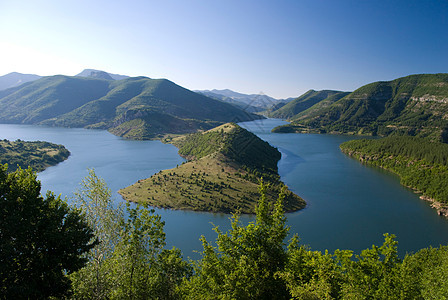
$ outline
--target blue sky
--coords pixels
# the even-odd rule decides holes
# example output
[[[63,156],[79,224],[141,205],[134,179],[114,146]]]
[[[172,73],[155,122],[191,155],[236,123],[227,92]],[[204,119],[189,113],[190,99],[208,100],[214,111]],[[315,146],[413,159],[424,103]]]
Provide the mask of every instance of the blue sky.
[[[62,1],[0,0],[0,76],[14,71],[42,75],[75,75],[87,67],[125,75],[169,79],[189,89],[230,89],[244,93],[263,93],[278,98],[295,97],[310,89],[333,89],[349,91],[374,81],[388,80],[412,74],[448,72],[448,1],[413,0],[341,1],[334,0],[286,1],[229,1],[208,0],[160,1],[66,0]]]

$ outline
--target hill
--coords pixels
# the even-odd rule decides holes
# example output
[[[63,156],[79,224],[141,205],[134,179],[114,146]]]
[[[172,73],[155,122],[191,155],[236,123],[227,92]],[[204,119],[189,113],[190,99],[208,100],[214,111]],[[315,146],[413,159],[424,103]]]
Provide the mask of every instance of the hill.
[[[239,210],[243,213],[254,213],[259,196],[258,190],[260,177],[272,187],[267,196],[269,201],[273,202],[277,199],[278,193],[284,185],[280,180],[277,171],[277,163],[281,157],[280,152],[253,134],[233,123],[228,123],[203,133],[198,133],[173,139],[171,142],[179,148],[179,154],[189,160],[189,161],[173,169],[162,171],[145,180],[141,180],[135,184],[118,192],[128,201],[145,202],[152,206],[166,208],[201,211],[231,213]],[[290,191],[286,189],[285,211],[294,211],[305,207],[305,201]]]
[[[42,77],[37,75],[31,74],[25,74],[14,72],[10,73],[2,76],[0,76],[0,90],[2,90],[18,86],[24,83],[36,80]]]
[[[115,134],[126,138],[143,139],[161,138],[166,134],[177,134],[194,132],[198,130],[206,130],[226,122],[233,121],[239,122],[261,118],[230,105],[193,92],[181,87],[166,79],[151,79],[144,77],[136,77],[113,81],[103,79],[87,77],[73,77],[58,75],[43,78],[23,85],[0,92],[0,122],[5,123],[41,124],[53,126],[97,128],[106,129]]]
[[[55,165],[65,160],[69,157],[70,153],[64,146],[42,141],[27,142],[19,140],[16,141],[0,140],[0,164],[8,164],[8,171],[11,172],[15,171],[19,166],[23,169],[30,167],[35,171],[39,172],[42,171],[48,167]]]
[[[390,81],[375,82],[364,86],[347,95],[330,105],[314,109],[311,114],[296,117],[291,124],[274,130],[278,132],[299,132],[308,131],[351,134],[361,134],[387,136],[391,134],[421,136],[444,142],[448,142],[448,74],[443,73],[439,74],[422,74],[409,76]]]
[[[308,109],[319,102],[327,100],[331,97],[331,101],[336,101],[342,98],[345,94],[344,92],[329,90],[316,91],[314,90],[309,90],[304,94],[280,107],[269,112],[267,116],[274,118],[289,119],[293,118],[298,114]]]

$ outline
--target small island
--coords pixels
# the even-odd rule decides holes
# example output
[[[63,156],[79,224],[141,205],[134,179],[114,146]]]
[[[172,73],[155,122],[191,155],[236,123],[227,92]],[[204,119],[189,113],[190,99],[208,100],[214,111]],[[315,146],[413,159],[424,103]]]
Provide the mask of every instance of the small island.
[[[62,145],[59,145],[43,141],[21,141],[23,140],[10,141],[5,139],[0,141],[0,164],[8,164],[8,171],[11,172],[15,171],[19,167],[23,169],[30,167],[36,172],[40,172],[51,166],[53,166],[65,160],[70,156],[70,152]]]
[[[281,157],[280,152],[252,133],[233,123],[228,123],[207,131],[166,140],[179,148],[179,154],[189,161],[172,169],[161,171],[147,179],[141,180],[134,184],[119,191],[124,199],[134,202],[145,202],[154,207],[185,210],[201,211],[217,213],[231,213],[238,212],[248,214],[253,214],[259,198],[259,182],[262,177],[264,183],[269,185],[267,196],[268,201],[275,202],[281,189],[285,189],[284,207],[287,212],[297,211],[305,207],[305,201],[285,187],[278,174],[277,164]]]

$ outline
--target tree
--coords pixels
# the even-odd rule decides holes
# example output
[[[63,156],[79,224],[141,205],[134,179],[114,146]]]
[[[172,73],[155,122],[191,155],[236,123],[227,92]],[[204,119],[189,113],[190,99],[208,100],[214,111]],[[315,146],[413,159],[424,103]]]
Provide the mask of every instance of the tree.
[[[94,169],[88,169],[89,175],[82,180],[81,187],[75,194],[75,204],[85,215],[86,220],[93,229],[95,236],[98,240],[97,245],[89,251],[87,256],[88,260],[87,266],[75,273],[71,276],[73,283],[73,290],[77,298],[102,299],[107,299],[112,288],[110,282],[110,271],[108,267],[105,263],[113,254],[114,250],[120,239],[120,224],[124,219],[124,213],[121,206],[115,206],[111,197],[112,193],[104,180],[96,175]]]
[[[122,206],[115,206],[111,197],[111,192],[104,181],[95,174],[94,170],[89,170],[89,174],[82,182],[82,187],[76,194],[77,205],[85,212],[87,220],[93,227],[100,243],[88,253],[89,262],[87,266],[72,275],[74,295],[76,299],[160,299],[164,298],[175,299],[177,295],[177,287],[183,279],[191,274],[191,266],[182,259],[181,252],[177,249],[165,250],[165,234],[163,230],[164,223],[159,215],[154,214],[154,210],[142,205],[131,206],[130,202],[126,204],[126,212],[123,211]]]
[[[234,214],[231,228],[227,234],[222,232],[217,228],[213,229],[219,234],[216,240],[217,248],[207,242],[205,238],[201,238],[203,245],[202,259],[195,264],[195,275],[184,286],[185,297],[189,298],[222,299],[289,299],[289,293],[283,279],[279,278],[278,273],[284,269],[287,259],[284,241],[290,229],[285,224],[286,220],[283,209],[283,191],[274,206],[270,206],[266,199],[266,187],[261,181],[260,188],[261,196],[256,211],[256,222],[250,222],[247,226],[243,226],[239,220],[239,216]]]
[[[45,197],[40,195],[41,185],[35,174],[30,168],[26,170],[19,169],[11,173],[7,173],[8,165],[0,165],[0,290],[1,298],[13,299],[22,298],[34,299],[47,298],[52,296],[59,297],[67,295],[70,285],[70,280],[66,275],[76,271],[83,267],[87,261],[84,255],[96,244],[92,230],[82,216],[79,210],[69,207],[65,201],[48,191]]]

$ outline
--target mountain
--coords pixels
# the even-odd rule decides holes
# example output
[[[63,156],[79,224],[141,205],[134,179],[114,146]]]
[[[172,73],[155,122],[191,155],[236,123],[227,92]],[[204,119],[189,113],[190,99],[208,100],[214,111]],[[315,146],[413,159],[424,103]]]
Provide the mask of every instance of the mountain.
[[[31,74],[25,74],[14,72],[10,73],[2,76],[0,76],[0,90],[2,90],[18,86],[24,83],[36,80],[42,77],[37,75]]]
[[[298,114],[318,103],[326,100],[331,97],[331,101],[338,100],[347,94],[343,92],[339,91],[327,90],[317,91],[313,90],[309,90],[304,94],[284,104],[279,107],[274,106],[268,114],[269,117],[275,118],[288,119],[292,118]]]
[[[258,109],[258,111],[264,110],[270,107],[279,101],[276,99],[263,94],[245,94],[239,93],[228,89],[220,90],[214,89],[212,90],[199,90],[195,92],[197,92],[213,98],[218,99],[225,102],[236,104],[244,108],[253,109],[250,107],[254,107]]]
[[[74,76],[85,77],[89,77],[105,79],[110,80],[120,80],[124,79],[129,78],[129,76],[116,74],[113,74],[98,70],[92,69],[84,69],[82,72]]]
[[[422,74],[408,76],[389,81],[376,82],[363,86],[332,104],[319,107],[312,107],[309,114],[298,116],[292,119],[292,123],[283,127],[275,128],[275,132],[307,132],[311,131],[336,133],[377,135],[384,136],[394,134],[427,137],[448,143],[448,73]]]
[[[172,169],[162,171],[145,180],[140,180],[133,185],[118,192],[127,200],[135,202],[144,202],[157,207],[212,212],[233,213],[238,210],[242,213],[254,213],[259,197],[258,187],[260,178],[270,187],[267,196],[267,200],[272,203],[276,200],[279,192],[284,189],[285,195],[284,203],[286,211],[296,211],[306,206],[304,200],[288,190],[280,180],[277,164],[281,157],[281,153],[266,142],[250,132],[233,123],[228,123],[207,131],[175,138],[169,141],[179,148],[179,154],[188,159],[189,161]]]
[[[52,126],[97,128],[106,129],[119,136],[136,139],[147,139],[160,138],[166,134],[172,134],[185,133],[209,129],[223,123],[231,121],[237,122],[258,119],[262,117],[248,113],[229,104],[221,102],[193,92],[177,85],[167,79],[151,79],[144,77],[136,77],[113,81],[88,77],[74,77],[58,75],[43,78],[11,89],[0,91],[0,123],[42,124]]]

